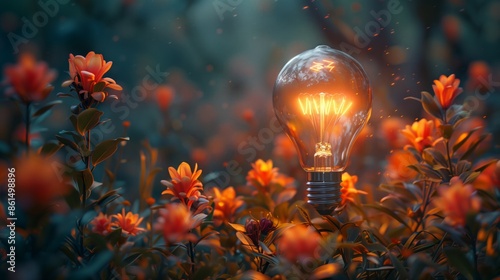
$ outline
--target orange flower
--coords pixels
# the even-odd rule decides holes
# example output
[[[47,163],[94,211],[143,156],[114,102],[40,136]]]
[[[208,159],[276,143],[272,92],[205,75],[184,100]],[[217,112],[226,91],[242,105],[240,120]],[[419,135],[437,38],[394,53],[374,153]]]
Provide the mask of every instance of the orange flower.
[[[193,172],[188,163],[182,162],[176,170],[170,166],[168,170],[172,181],[162,180],[161,183],[169,189],[162,192],[162,194],[169,194],[174,196],[174,199],[178,199],[186,205],[190,209],[191,205],[201,197],[201,191],[203,191],[203,187],[202,183],[198,179],[203,171],[199,169],[196,163]]]
[[[199,214],[193,217],[187,207],[183,204],[167,204],[164,209],[160,209],[159,213],[160,215],[157,222],[154,226],[154,229],[162,231],[164,236],[165,242],[168,244],[179,242],[187,240],[191,240],[195,237],[189,231],[200,225],[207,215],[203,214]]]
[[[434,139],[433,134],[434,136],[434,124],[432,120],[426,120],[425,118],[418,121],[414,122],[411,127],[408,124],[405,129],[400,132],[413,144],[413,146],[421,153],[425,148],[433,146]]]
[[[139,218],[139,214],[134,214],[130,212],[125,213],[125,209],[123,208],[122,207],[122,212],[112,216],[111,217],[116,219],[116,221],[112,223],[112,226],[119,228],[121,228],[123,233],[134,236],[138,233],[145,230],[144,228],[139,227],[140,223],[142,222],[143,218]]]
[[[155,91],[157,101],[158,105],[161,110],[165,110],[169,108],[174,98],[174,89],[170,86],[164,85],[160,85]]]
[[[382,122],[380,128],[380,136],[388,143],[390,148],[398,148],[403,146],[408,143],[407,139],[400,133],[401,129],[405,127],[405,123],[403,119],[397,118],[385,118]]]
[[[271,159],[265,162],[259,158],[255,163],[252,163],[253,169],[249,171],[246,180],[252,184],[257,183],[260,187],[264,187],[269,186],[269,184],[275,180],[278,174],[278,168],[273,168],[273,163]]]
[[[73,85],[79,94],[83,94],[85,99],[89,98],[89,95],[95,100],[99,102],[103,102],[109,94],[104,90],[107,88],[118,90],[122,90],[122,87],[116,83],[112,78],[103,78],[104,74],[109,71],[112,65],[112,61],[106,62],[101,54],[95,54],[92,50],[84,57],[80,55],[75,56],[70,53],[69,64],[69,70],[71,79],[64,82],[62,86],[68,86]]]
[[[106,235],[112,231],[111,228],[111,219],[105,214],[101,212],[100,214],[93,219],[90,223],[92,226],[92,231],[101,235]]]
[[[62,175],[63,170],[60,169],[61,164],[43,157],[36,155],[31,155],[30,157],[19,159],[15,164],[16,188],[16,202],[27,211],[33,212],[43,210],[52,205],[53,205],[57,198],[61,198],[70,189],[65,179]]]
[[[284,134],[279,134],[281,135],[276,136],[274,140],[274,145],[273,154],[278,157],[280,157],[288,161],[293,159],[296,155],[296,150],[294,145],[290,138]]]
[[[459,88],[460,80],[456,79],[454,74],[447,77],[443,75],[440,76],[439,80],[434,80],[434,85],[432,86],[435,94],[435,97],[441,106],[444,110],[448,109],[451,105],[456,96],[458,96],[463,90],[460,86]]]
[[[215,208],[213,218],[215,226],[219,226],[224,222],[222,221],[227,221],[232,222],[235,213],[237,209],[243,205],[244,203],[240,196],[236,197],[236,193],[233,187],[229,187],[225,189],[222,192],[216,187],[213,188],[214,196]]]
[[[321,235],[312,227],[304,225],[296,225],[285,230],[277,242],[277,253],[292,263],[301,262],[299,263],[304,263],[308,261],[312,258],[316,259],[320,257],[318,253],[319,253],[321,241]]]
[[[338,210],[339,210],[343,209],[346,205],[348,201],[355,202],[354,197],[354,195],[359,194],[367,194],[366,192],[359,190],[358,190],[354,187],[358,180],[358,176],[354,175],[352,177],[349,173],[345,172],[342,174],[341,191],[341,202],[338,208]]]
[[[490,191],[494,190],[494,188],[500,188],[500,160],[488,166],[473,182],[473,184],[476,189],[480,189]]]
[[[6,77],[6,81],[11,87],[7,93],[10,94],[17,94],[24,103],[37,102],[43,101],[54,88],[49,84],[56,78],[56,71],[48,68],[47,64],[43,62],[36,62],[34,57],[30,54],[24,54],[19,57],[18,65],[9,65],[4,68],[4,73]]]
[[[408,181],[415,178],[417,176],[417,172],[415,170],[408,168],[408,166],[414,164],[418,163],[414,157],[410,152],[402,150],[397,150],[390,155],[387,160],[388,162],[386,169],[386,177],[394,181]]]
[[[442,209],[445,217],[445,222],[455,227],[464,227],[466,224],[466,218],[468,213],[480,211],[481,203],[480,199],[475,194],[473,186],[469,184],[465,185],[463,183],[458,177],[453,177],[450,181],[450,186],[442,185],[438,188],[439,196],[435,201],[435,204]]]

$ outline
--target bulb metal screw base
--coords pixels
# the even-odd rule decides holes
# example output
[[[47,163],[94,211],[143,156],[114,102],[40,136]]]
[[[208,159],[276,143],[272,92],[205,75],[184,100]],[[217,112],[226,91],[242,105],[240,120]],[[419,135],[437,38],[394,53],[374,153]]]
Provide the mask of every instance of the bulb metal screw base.
[[[308,186],[307,191],[307,202],[311,205],[322,215],[328,215],[332,214],[341,201],[341,187],[340,185],[342,176],[342,172],[307,172],[307,179],[309,181],[305,184]]]

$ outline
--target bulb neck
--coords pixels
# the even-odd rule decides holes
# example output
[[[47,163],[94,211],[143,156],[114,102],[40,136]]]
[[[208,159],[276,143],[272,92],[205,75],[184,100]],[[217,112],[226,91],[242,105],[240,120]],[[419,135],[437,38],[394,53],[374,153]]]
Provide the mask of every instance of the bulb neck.
[[[340,185],[342,176],[342,172],[307,172],[307,194],[308,204],[312,205],[321,215],[328,215],[332,214],[341,201],[341,187]]]

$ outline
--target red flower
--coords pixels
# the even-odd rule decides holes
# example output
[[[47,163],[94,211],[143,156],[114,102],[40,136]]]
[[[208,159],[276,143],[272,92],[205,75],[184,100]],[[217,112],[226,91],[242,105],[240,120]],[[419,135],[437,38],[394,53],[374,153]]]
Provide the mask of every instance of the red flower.
[[[434,85],[432,86],[435,94],[435,97],[441,106],[444,110],[448,109],[451,105],[456,96],[458,96],[463,90],[460,86],[459,88],[460,80],[456,79],[454,74],[447,77],[443,75],[440,76],[439,80],[434,80]]]
[[[54,88],[49,83],[53,81],[56,77],[56,71],[48,68],[47,64],[43,62],[36,62],[34,58],[31,54],[24,54],[19,57],[19,63],[15,65],[9,65],[4,68],[4,73],[6,77],[6,81],[11,87],[8,91],[9,94],[16,93],[24,103],[37,102],[43,101]]]
[[[93,219],[90,223],[92,226],[92,231],[101,235],[106,235],[111,232],[111,218],[101,212],[100,214]]]

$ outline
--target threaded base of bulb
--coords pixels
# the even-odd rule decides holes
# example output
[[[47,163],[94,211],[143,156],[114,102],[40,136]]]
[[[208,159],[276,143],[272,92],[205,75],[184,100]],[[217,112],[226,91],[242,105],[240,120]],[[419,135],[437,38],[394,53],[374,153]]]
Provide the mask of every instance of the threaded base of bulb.
[[[341,201],[341,188],[340,183],[342,182],[341,178],[342,172],[308,172],[307,175],[308,182],[305,184],[308,186],[307,191],[307,202],[311,205],[322,215],[328,215],[332,214]]]

